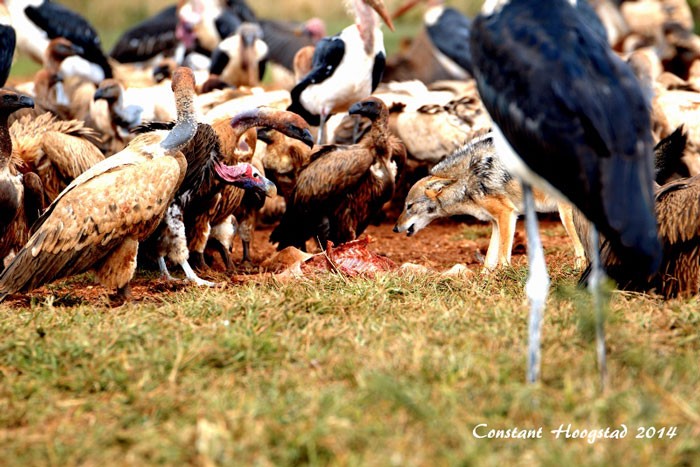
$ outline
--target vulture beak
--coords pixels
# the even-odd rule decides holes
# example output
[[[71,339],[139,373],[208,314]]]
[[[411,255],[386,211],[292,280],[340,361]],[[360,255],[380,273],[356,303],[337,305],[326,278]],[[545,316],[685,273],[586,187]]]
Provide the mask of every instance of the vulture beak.
[[[298,140],[306,144],[309,148],[313,148],[315,141],[308,128],[301,128],[295,125],[291,124],[287,126],[287,131],[285,131],[285,134],[290,137]]]
[[[35,104],[33,99],[31,97],[24,95],[19,95],[19,98],[17,103],[17,107],[20,108],[34,108]]]
[[[364,116],[368,118],[374,122],[381,114],[382,109],[381,105],[376,98],[370,98],[365,100],[357,102],[351,106],[348,110],[348,115],[359,115]]]
[[[376,11],[377,13],[387,25],[391,31],[395,31],[389,12],[384,3],[383,0],[363,0],[366,4]]]
[[[93,100],[96,101],[100,99],[104,99],[109,100],[112,96],[108,94],[110,92],[110,88],[98,88],[95,92],[93,96]]]
[[[408,0],[402,5],[393,13],[392,18],[395,19],[399,18],[412,9],[423,0]]]
[[[225,182],[246,190],[251,190],[269,197],[273,196],[278,192],[273,182],[266,178],[254,167],[248,163],[241,163],[230,166],[219,162],[214,165],[215,173]]]

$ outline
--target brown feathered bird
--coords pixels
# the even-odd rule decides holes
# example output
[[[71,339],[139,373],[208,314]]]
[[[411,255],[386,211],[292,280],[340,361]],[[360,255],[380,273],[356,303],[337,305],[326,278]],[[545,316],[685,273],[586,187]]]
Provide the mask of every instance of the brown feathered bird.
[[[643,292],[654,290],[665,298],[688,297],[697,294],[700,286],[700,174],[692,177],[673,180],[658,188],[655,193],[655,210],[658,223],[659,235],[663,248],[662,262],[658,272],[651,277],[641,278],[613,254],[608,243],[604,241],[600,250],[601,261],[608,275],[615,281],[621,289]],[[656,180],[661,183],[683,171],[681,159],[687,140],[681,127],[668,137],[658,143],[656,147]],[[590,266],[583,274],[580,281],[585,284],[590,273]]]
[[[291,112],[270,108],[261,107],[239,113],[230,120],[219,120],[212,124],[219,137],[227,163],[253,162],[257,141],[257,129],[262,128],[276,131],[308,148],[313,147],[313,138],[304,119]],[[220,200],[208,219],[209,224],[213,233],[211,246],[220,252],[227,268],[231,268],[230,251],[233,233],[228,227],[232,214],[236,218],[243,249],[243,262],[251,262],[250,249],[256,214],[265,202],[265,196],[271,196],[271,192],[263,193],[252,190],[244,191],[234,186],[227,186],[222,190]],[[191,251],[200,258],[203,265],[203,254],[207,241],[201,234],[198,238],[191,238],[189,244]]]
[[[20,161],[12,157],[12,142],[8,126],[8,117],[15,111],[25,108],[32,108],[34,104],[31,98],[0,88],[0,269],[3,268],[3,260],[7,255],[20,248],[28,238],[28,228],[32,221],[38,217],[37,210],[41,208],[41,184],[36,175],[32,173],[25,175],[19,173],[16,166]]]
[[[83,53],[83,49],[64,38],[60,37],[50,41],[45,53],[43,68],[36,73],[34,79],[34,93],[38,114],[43,110],[53,113],[63,119],[71,118],[71,103],[64,84],[64,76],[60,69],[62,62],[67,58]]]
[[[134,273],[139,242],[149,236],[159,224],[185,176],[188,163],[180,149],[194,136],[197,126],[193,113],[194,77],[190,69],[181,68],[176,71],[172,85],[178,103],[178,122],[170,132],[156,131],[138,136],[121,152],[96,164],[78,177],[62,191],[39,219],[32,237],[0,276],[0,300],[12,293],[30,290],[57,279],[94,268],[98,280],[106,287],[118,290],[115,299],[122,301],[129,296],[129,283]]]
[[[13,123],[10,129],[13,145],[13,153],[22,163],[21,172],[35,172],[40,178],[45,191],[45,205],[50,204],[67,185],[89,168],[105,158],[97,146],[100,142],[98,134],[79,120],[59,120],[50,113],[45,113],[35,118],[27,114]]]
[[[363,232],[371,220],[392,197],[398,173],[405,162],[406,152],[404,145],[387,128],[388,110],[382,101],[373,96],[350,106],[349,113],[367,117],[372,123],[371,128],[357,144],[349,146],[326,145],[321,147],[311,155],[312,161],[299,175],[291,201],[280,223],[271,236],[271,241],[278,244],[278,250],[292,245],[303,249],[308,238],[318,238],[323,246],[329,240],[337,245],[354,239]]]

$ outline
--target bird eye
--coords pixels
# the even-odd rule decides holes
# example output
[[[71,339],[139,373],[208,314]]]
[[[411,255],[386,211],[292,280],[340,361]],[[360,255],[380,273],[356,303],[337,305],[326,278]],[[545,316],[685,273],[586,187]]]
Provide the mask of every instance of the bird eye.
[[[429,206],[427,210],[428,212],[429,213],[434,213],[436,209],[434,208],[436,207],[431,206],[430,207]]]
[[[411,209],[413,207],[413,203],[408,203],[410,204],[407,204],[406,208],[409,209]]]

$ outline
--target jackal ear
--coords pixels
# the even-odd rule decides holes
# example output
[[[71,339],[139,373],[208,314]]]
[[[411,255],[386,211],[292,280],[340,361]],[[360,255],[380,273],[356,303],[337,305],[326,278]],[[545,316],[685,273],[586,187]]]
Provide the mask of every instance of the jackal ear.
[[[454,183],[454,180],[446,179],[438,179],[440,180],[435,180],[429,183],[425,191],[426,196],[429,198],[433,198],[437,197],[444,188]]]

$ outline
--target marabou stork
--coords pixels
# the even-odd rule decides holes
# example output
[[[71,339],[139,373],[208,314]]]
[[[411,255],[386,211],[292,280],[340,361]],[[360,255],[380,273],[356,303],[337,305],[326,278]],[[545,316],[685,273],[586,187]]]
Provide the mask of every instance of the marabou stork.
[[[468,79],[472,74],[471,52],[469,46],[471,19],[454,8],[445,7],[444,0],[425,0],[428,7],[423,16],[424,25],[433,47],[433,52],[439,63],[456,79]],[[424,0],[408,0],[394,13],[393,18],[398,18]]]
[[[319,127],[318,141],[323,142],[324,125],[328,117],[334,112],[346,110],[354,103],[367,97],[374,91],[381,80],[386,60],[380,17],[393,32],[393,25],[383,0],[351,0],[356,20],[354,24],[345,28],[337,35],[325,38],[316,44],[311,71],[297,84],[291,92],[292,103],[288,109],[299,114],[310,124]]]
[[[495,143],[510,171],[522,181],[525,207],[529,270],[526,291],[530,304],[528,363],[527,381],[534,382],[540,377],[540,338],[542,315],[550,283],[538,231],[532,192],[534,186],[569,200],[594,224],[591,245],[598,245],[597,230],[604,234],[619,258],[640,274],[651,274],[660,266],[661,250],[654,213],[653,174],[653,146],[648,102],[631,69],[611,51],[601,24],[588,4],[580,0],[487,0],[480,15],[473,21],[470,42],[475,78],[485,106],[494,120]],[[597,249],[592,255],[594,273],[591,281],[597,320],[596,331],[598,359],[603,385],[606,379],[604,334],[599,284],[602,273]]]

